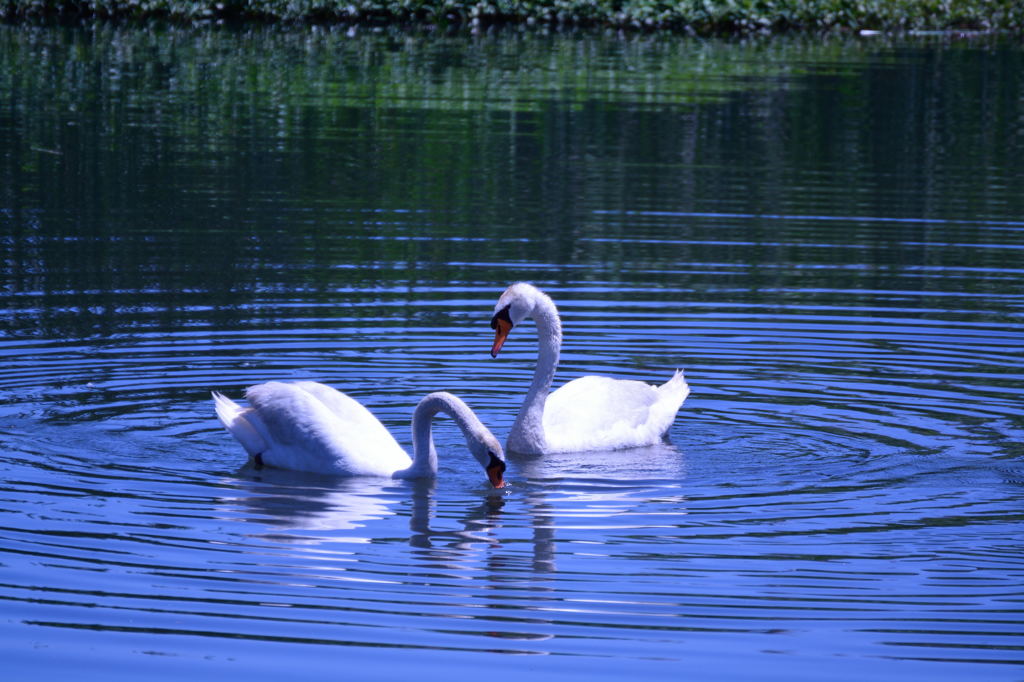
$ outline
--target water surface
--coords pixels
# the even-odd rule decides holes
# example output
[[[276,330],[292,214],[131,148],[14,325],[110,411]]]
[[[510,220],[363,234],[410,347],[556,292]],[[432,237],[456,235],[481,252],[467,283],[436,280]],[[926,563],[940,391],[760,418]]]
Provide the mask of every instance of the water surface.
[[[448,676],[763,680],[1018,680],[1024,677],[1024,419],[1020,405],[1024,374],[1024,49],[999,40],[781,40],[739,43],[590,35],[413,36],[381,32],[1,28],[0,52],[0,635],[8,674],[99,679],[303,678]],[[537,347],[532,323],[516,329],[498,360],[489,358],[491,308],[505,285],[525,278],[554,296],[566,326],[559,382],[592,372],[659,383],[683,367],[693,390],[662,446],[634,451],[510,459],[507,490],[491,491],[451,424],[434,428],[442,461],[437,481],[338,480],[244,466],[243,452],[214,419],[209,390],[236,396],[261,380],[316,379],[361,399],[408,447],[411,407],[429,390],[458,392],[503,439],[528,383]]]

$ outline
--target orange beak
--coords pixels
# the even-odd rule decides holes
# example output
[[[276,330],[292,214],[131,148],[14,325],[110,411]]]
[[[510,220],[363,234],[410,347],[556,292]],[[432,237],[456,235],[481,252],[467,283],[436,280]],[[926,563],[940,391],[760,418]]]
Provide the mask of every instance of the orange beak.
[[[506,340],[513,326],[511,322],[501,318],[497,318],[494,322],[494,328],[496,332],[494,342],[492,346],[491,353],[492,357],[497,357],[498,353]]]
[[[486,468],[487,475],[491,485],[495,488],[502,488],[505,486],[505,482],[503,478],[503,474],[505,467],[503,463],[497,463]]]
[[[501,459],[495,456],[493,452],[489,452],[490,458],[488,465],[485,468],[489,480],[494,488],[504,488],[505,482],[503,478],[503,474],[506,468],[505,462]]]

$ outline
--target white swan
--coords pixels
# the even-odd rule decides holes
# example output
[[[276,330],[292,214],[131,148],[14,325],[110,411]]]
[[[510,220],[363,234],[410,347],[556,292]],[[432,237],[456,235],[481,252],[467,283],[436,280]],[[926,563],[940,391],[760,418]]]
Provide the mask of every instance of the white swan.
[[[507,440],[507,450],[528,454],[620,449],[646,446],[661,442],[689,391],[682,372],[678,370],[671,379],[660,386],[652,386],[640,381],[620,380],[598,376],[585,376],[571,381],[549,394],[550,387],[559,358],[562,337],[560,317],[553,301],[544,293],[530,284],[521,282],[508,287],[497,302],[491,324],[496,333],[491,355],[496,357],[512,328],[528,317],[535,320],[539,337],[538,363],[529,390]]]
[[[496,488],[504,487],[505,458],[500,443],[461,399],[449,393],[437,392],[426,395],[416,407],[412,419],[413,455],[411,459],[378,419],[360,403],[343,393],[323,384],[306,381],[290,383],[271,382],[249,387],[245,396],[252,407],[244,408],[220,393],[213,392],[217,416],[225,427],[242,445],[256,465],[341,476],[377,476],[399,478],[431,477],[437,474],[437,456],[431,433],[432,419],[439,411],[451,416],[463,433],[471,453],[484,468],[491,484]]]

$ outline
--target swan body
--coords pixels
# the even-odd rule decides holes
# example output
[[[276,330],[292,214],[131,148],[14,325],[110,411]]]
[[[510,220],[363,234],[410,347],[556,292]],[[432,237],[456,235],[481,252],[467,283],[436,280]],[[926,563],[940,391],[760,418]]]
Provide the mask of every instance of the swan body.
[[[461,399],[447,392],[437,392],[426,395],[416,406],[412,420],[414,454],[411,458],[376,417],[360,403],[343,393],[323,384],[304,381],[300,382],[270,382],[250,387],[245,391],[250,407],[243,407],[218,392],[213,392],[216,412],[220,421],[258,465],[339,476],[368,476],[407,478],[437,476],[437,456],[431,433],[432,420],[439,411],[451,416],[463,433],[470,451],[486,471],[493,487],[504,487],[505,455],[499,442]]]
[[[508,437],[507,446],[510,451],[532,454],[621,449],[648,446],[661,442],[690,390],[681,371],[677,371],[671,379],[659,386],[632,380],[622,380],[590,375],[574,379],[553,392],[549,392],[559,358],[562,338],[561,323],[556,306],[548,296],[531,284],[520,282],[509,286],[498,300],[491,326],[497,331],[491,353],[495,358],[512,329],[528,317],[535,320],[539,337],[538,361],[532,383]]]

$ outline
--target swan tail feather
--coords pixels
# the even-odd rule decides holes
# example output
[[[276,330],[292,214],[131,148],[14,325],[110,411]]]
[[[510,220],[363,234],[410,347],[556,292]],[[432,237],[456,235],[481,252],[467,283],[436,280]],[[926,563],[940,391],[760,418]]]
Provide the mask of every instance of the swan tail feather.
[[[678,411],[691,391],[682,370],[676,370],[672,378],[660,386],[655,387],[658,397],[656,401],[651,407],[651,417],[649,423],[659,438],[663,439],[667,437],[668,431],[675,419]]]
[[[243,408],[229,398],[218,392],[214,391],[212,395],[214,400],[216,413],[221,423],[242,446],[250,456],[255,458],[267,450],[267,443],[246,417],[247,410]]]
[[[678,402],[677,409],[689,394],[690,390],[689,386],[686,381],[683,370],[677,369],[671,379],[659,386],[655,387],[658,393],[662,395],[664,400],[669,400],[670,398],[678,398]]]
[[[657,387],[658,392],[667,394],[666,400],[674,404],[673,415],[683,406],[683,402],[690,393],[690,385],[688,384],[682,370],[676,370],[676,373],[665,383]]]

